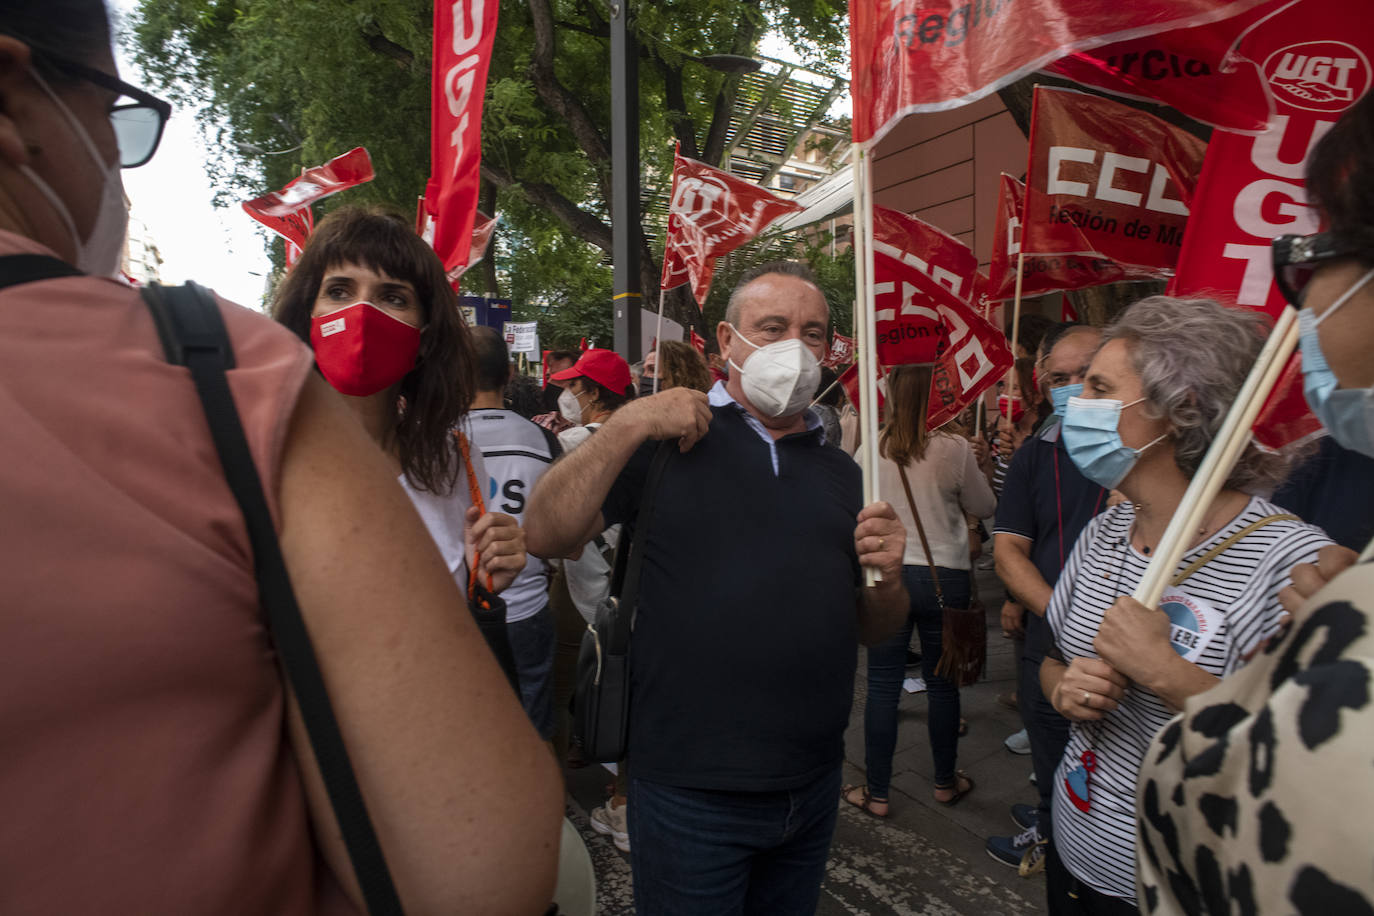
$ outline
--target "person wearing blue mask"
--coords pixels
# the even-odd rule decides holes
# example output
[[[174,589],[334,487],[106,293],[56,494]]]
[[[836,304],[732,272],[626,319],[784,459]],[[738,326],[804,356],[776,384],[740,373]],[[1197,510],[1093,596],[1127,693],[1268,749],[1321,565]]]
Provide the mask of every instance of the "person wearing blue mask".
[[[1262,642],[1280,632],[1284,613],[1280,598],[1295,564],[1316,559],[1326,535],[1255,494],[1269,491],[1288,471],[1285,457],[1248,447],[1193,535],[1160,609],[1146,608],[1125,598],[1133,593],[1262,346],[1261,316],[1211,302],[1156,296],[1135,303],[1109,328],[1088,369],[1082,396],[1068,398],[1062,433],[1070,457],[1087,478],[1128,498],[1091,521],[1077,542],[1045,611],[1054,642],[1041,667],[1041,687],[1056,709],[1071,721],[1069,739],[1054,779],[1053,837],[1046,866],[1050,913],[1136,913],[1136,780],[1151,739],[1187,701],[1240,668]]]
[[[1202,900],[1215,913],[1213,901],[1245,900],[1245,913],[1374,913],[1374,882],[1369,869],[1369,812],[1374,809],[1374,782],[1369,779],[1369,762],[1374,756],[1374,624],[1371,620],[1374,569],[1368,548],[1356,567],[1354,551],[1330,546],[1314,564],[1297,566],[1282,601],[1293,614],[1292,624],[1240,673],[1197,697],[1156,738],[1141,774],[1137,813],[1143,852],[1139,859],[1138,890],[1150,913],[1197,911]],[[1290,303],[1299,307],[1303,379],[1309,405],[1337,445],[1374,458],[1374,244],[1374,94],[1355,103],[1313,150],[1307,168],[1307,193],[1329,229],[1314,236],[1282,238],[1274,243],[1275,280]]]
[[[1054,774],[1069,736],[1069,722],[1048,702],[1039,685],[1039,668],[1051,638],[1044,617],[1054,587],[1080,533],[1092,518],[1108,506],[1108,491],[1082,475],[1068,455],[1061,432],[1062,405],[1082,390],[1087,369],[1101,341],[1100,328],[1071,326],[1046,339],[1042,375],[1049,387],[1049,398],[1056,406],[1056,415],[1013,456],[998,504],[994,530],[996,572],[1018,607],[1026,608],[1017,687],[1017,705],[1026,731],[1038,794],[1037,804],[1013,804],[1010,816],[1020,829],[1016,834],[989,837],[985,849],[992,858],[1028,876],[1042,870],[1050,838]],[[1008,615],[1004,604],[1003,630],[1013,632],[1017,617]]]

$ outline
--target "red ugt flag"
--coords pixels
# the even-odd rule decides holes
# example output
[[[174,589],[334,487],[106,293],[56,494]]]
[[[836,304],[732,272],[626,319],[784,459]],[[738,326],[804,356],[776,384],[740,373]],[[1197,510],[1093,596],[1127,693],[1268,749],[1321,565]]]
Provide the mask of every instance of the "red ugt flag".
[[[1299,0],[1268,0],[1240,15],[1198,27],[1161,32],[1142,38],[1106,45],[1061,59],[1046,69],[1074,80],[1122,96],[1160,101],[1201,122],[1227,130],[1254,133],[1265,129],[1273,111],[1273,101],[1259,64],[1233,48],[1245,33],[1259,22]]]
[[[690,282],[695,300],[701,308],[708,294],[716,260],[758,235],[767,225],[782,215],[803,209],[800,205],[781,199],[752,183],[700,162],[675,154],[675,164],[661,285],[665,290]]]
[[[989,271],[988,295],[995,300],[1014,297],[1016,289],[1016,273],[1022,242],[1021,236],[1025,185],[1003,172],[1000,184],[993,246]],[[1022,296],[1034,296],[1055,291],[1077,289],[1116,282],[1124,278],[1125,273],[1120,266],[1104,258],[1074,255],[1028,256],[1023,265]]]
[[[434,0],[434,40],[431,103],[431,174],[424,193],[425,208],[434,221],[433,247],[448,271],[467,267],[480,183],[480,128],[484,96],[499,7],[499,0]]]
[[[371,180],[376,177],[366,148],[357,147],[319,166],[307,169],[281,189],[242,203],[243,210],[256,220],[286,240],[286,263],[289,270],[294,264],[314,229],[312,203]]]
[[[850,364],[854,359],[856,342],[854,339],[835,332],[826,357],[821,362],[822,366],[832,368]]]
[[[970,103],[1051,62],[1072,53],[1165,30],[1199,26],[1241,14],[1264,0],[1132,0],[1128,3],[1099,0],[850,0],[852,87],[854,106],[853,136],[856,142],[876,141],[905,114],[944,110]]]
[[[1374,82],[1374,22],[1366,0],[1304,0],[1260,24],[1243,37],[1237,51],[1260,63],[1275,99],[1276,114],[1269,129],[1253,137],[1221,132],[1212,136],[1195,199],[1195,209],[1170,293],[1229,298],[1238,304],[1277,316],[1286,305],[1272,283],[1270,240],[1281,234],[1310,234],[1318,230],[1319,216],[1307,203],[1304,166],[1313,146]],[[1291,364],[1256,424],[1256,436],[1265,444],[1275,448],[1314,433],[1320,426],[1306,408],[1295,366]]]
[[[1170,277],[1176,263],[1206,145],[1196,137],[1149,114],[1107,99],[1074,91],[1041,87],[1035,90],[1022,241],[1026,255],[1071,255],[1104,258],[1119,264],[1132,277]]]

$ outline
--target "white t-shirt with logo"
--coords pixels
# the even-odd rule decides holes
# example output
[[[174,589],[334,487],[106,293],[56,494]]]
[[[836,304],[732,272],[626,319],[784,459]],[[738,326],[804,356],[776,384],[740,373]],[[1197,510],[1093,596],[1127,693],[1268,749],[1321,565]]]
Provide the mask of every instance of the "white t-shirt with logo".
[[[502,409],[474,409],[463,419],[463,427],[471,442],[480,452],[486,469],[479,478],[485,480],[484,493],[488,511],[505,513],[514,517],[523,525],[524,512],[535,484],[557,456],[556,441],[551,434],[513,411]],[[543,560],[530,555],[524,568],[501,596],[507,604],[507,623],[529,618],[544,608],[548,600],[547,568]]]
[[[465,543],[465,515],[471,504],[465,469],[459,454],[459,473],[451,493],[439,494],[412,486],[404,474],[399,477],[400,485],[412,502],[439,550],[449,571],[466,597],[467,591],[467,573]],[[488,478],[480,452],[474,450],[471,455],[475,472],[480,481]],[[453,448],[457,453],[456,440]]]

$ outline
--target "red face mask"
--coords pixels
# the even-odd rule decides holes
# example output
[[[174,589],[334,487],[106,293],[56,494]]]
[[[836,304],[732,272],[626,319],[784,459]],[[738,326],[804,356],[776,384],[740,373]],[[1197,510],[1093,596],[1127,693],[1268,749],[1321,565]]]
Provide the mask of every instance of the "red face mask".
[[[1024,414],[1025,410],[1019,397],[1010,397],[1004,394],[998,396],[999,413],[1004,417],[1008,417],[1010,408],[1010,414],[1009,418],[1014,425],[1018,423]]]
[[[327,381],[342,394],[361,397],[383,391],[401,380],[415,365],[421,338],[419,330],[365,301],[312,319],[311,340],[317,364]]]

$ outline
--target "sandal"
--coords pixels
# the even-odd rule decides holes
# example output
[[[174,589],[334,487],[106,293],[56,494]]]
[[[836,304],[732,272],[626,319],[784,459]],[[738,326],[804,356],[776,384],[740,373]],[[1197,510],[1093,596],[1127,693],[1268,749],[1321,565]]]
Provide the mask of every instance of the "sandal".
[[[938,803],[948,807],[952,807],[974,790],[976,783],[963,771],[957,771],[954,785],[946,786],[936,785],[935,790],[940,791],[953,791],[954,793],[948,800],[935,799]],[[958,787],[961,781],[967,785],[961,791]]]
[[[842,786],[841,795],[841,800],[871,817],[878,819],[884,819],[888,818],[888,813],[879,813],[872,809],[873,803],[891,805],[887,799],[876,799],[871,796],[866,785],[861,786],[853,785]],[[850,797],[855,790],[862,793],[862,800],[857,802]]]
[[[967,736],[969,729],[968,721],[965,718],[961,717],[958,724],[957,735],[961,737]]]

